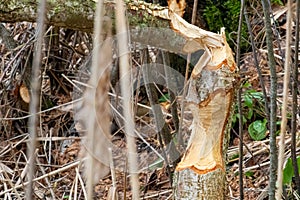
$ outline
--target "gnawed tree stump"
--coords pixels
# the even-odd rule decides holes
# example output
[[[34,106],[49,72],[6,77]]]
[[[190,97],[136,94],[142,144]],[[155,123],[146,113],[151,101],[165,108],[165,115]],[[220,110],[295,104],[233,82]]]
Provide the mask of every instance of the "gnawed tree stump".
[[[194,69],[190,80],[188,94],[186,100],[187,105],[193,114],[192,131],[186,151],[181,161],[176,167],[177,173],[174,180],[175,186],[175,199],[209,199],[213,200],[220,199],[224,199],[226,195],[225,184],[225,161],[227,145],[227,134],[231,110],[233,102],[236,78],[235,80],[236,67],[231,50],[226,41],[224,28],[218,36],[211,34],[212,38],[206,35],[207,39],[203,40],[203,36],[199,30],[199,37],[195,36],[190,40],[200,44],[198,46],[206,50],[198,62]],[[220,45],[210,45],[211,41],[216,41],[219,36]],[[187,34],[192,32],[186,30]]]
[[[186,22],[179,16],[180,12],[172,12],[179,9],[173,8],[162,10],[152,11],[152,14],[170,20],[170,27],[181,35],[185,40],[181,51],[187,53],[192,53],[201,49],[206,50],[194,68],[189,83],[189,88],[186,102],[193,115],[192,131],[186,151],[181,161],[176,168],[176,172],[174,183],[174,189],[175,199],[209,199],[213,200],[220,199],[224,199],[226,195],[225,184],[225,160],[228,141],[228,133],[230,125],[229,121],[232,107],[235,88],[237,86],[236,73],[237,69],[234,60],[232,52],[226,40],[225,29],[221,28],[221,33],[217,34],[203,30]]]

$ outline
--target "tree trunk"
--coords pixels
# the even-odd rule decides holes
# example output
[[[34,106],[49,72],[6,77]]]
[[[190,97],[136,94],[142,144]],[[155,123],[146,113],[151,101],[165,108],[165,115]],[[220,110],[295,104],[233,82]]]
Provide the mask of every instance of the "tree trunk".
[[[188,94],[186,98],[187,107],[191,110],[193,116],[192,131],[185,154],[176,168],[177,172],[174,180],[175,186],[175,199],[204,199],[208,200],[225,199],[226,194],[225,183],[225,164],[226,152],[228,144],[228,132],[230,125],[230,117],[236,83],[235,75],[236,68],[231,50],[226,41],[224,30],[220,32],[223,39],[222,45],[214,48],[207,49],[193,70],[189,85]]]
[[[96,6],[95,1],[91,0],[86,1],[82,0],[54,0],[48,1],[47,8],[46,23],[49,25],[87,32],[92,32],[93,30],[94,17]],[[0,5],[0,21],[3,23],[13,23],[23,21],[32,22],[36,22],[38,1],[34,0],[29,0],[27,1],[2,1]],[[147,8],[153,11],[153,4],[146,3],[142,2],[136,3],[133,1],[126,4],[127,8],[129,23],[132,27],[138,25],[150,27],[158,27],[169,28],[169,23],[167,20],[154,16],[145,10]],[[115,3],[110,1],[105,3],[106,15],[115,9]],[[164,7],[156,6],[156,9],[166,8]],[[142,5],[144,9],[138,9]],[[107,16],[113,18],[114,20],[114,16]]]
[[[213,172],[203,175],[199,175],[192,170],[188,169],[177,173],[176,173],[174,181],[176,186],[175,193],[174,192],[175,199],[185,200],[206,199],[217,200],[221,199],[225,199],[225,172],[222,170],[216,170]]]

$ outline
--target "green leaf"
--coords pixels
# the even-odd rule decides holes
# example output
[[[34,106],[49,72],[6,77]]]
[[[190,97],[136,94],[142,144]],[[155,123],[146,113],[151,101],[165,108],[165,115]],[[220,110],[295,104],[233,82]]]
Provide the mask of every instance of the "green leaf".
[[[165,94],[159,98],[159,102],[162,103],[160,102],[165,102],[169,100],[169,94]]]
[[[291,184],[292,180],[292,177],[294,177],[294,171],[292,163],[292,159],[290,158],[288,158],[288,159],[283,170],[283,184],[289,184],[287,185]],[[298,158],[297,156],[298,171],[300,171],[300,155]]]
[[[259,141],[265,138],[266,136],[267,127],[266,126],[267,121],[265,118],[263,121],[259,120],[257,120],[251,123],[248,128],[248,133],[249,131],[250,137],[254,140]]]
[[[251,87],[251,83],[249,83],[248,81],[244,83],[243,88],[247,88]]]
[[[284,5],[282,1],[280,0],[272,0],[271,2],[275,4],[277,4],[281,6],[283,6]]]
[[[248,121],[247,120],[246,118],[243,114],[242,119],[243,124],[244,124]]]
[[[251,120],[250,119],[252,118],[253,114],[253,109],[249,109],[247,115],[247,119]]]
[[[255,92],[251,92],[251,96],[256,99],[261,100],[263,99],[263,93],[261,92],[253,91]]]
[[[234,114],[232,117],[232,123],[235,124],[237,120],[238,115],[237,117],[238,114]]]
[[[244,101],[245,105],[249,108],[252,108],[253,104],[252,98],[248,95],[245,95],[244,97]]]
[[[149,165],[149,169],[152,170],[159,168],[161,168],[163,165],[164,161],[160,158],[158,158],[158,159],[153,162],[153,163]]]
[[[284,168],[283,173],[283,184],[291,184],[292,180],[293,175],[294,177],[293,165],[292,167],[292,162],[291,158],[289,158]]]
[[[229,158],[232,160],[238,158],[239,158],[239,154],[235,154],[231,156],[233,157]]]
[[[254,172],[252,171],[247,171],[246,173],[245,171],[245,176],[248,177],[252,177],[254,174]]]

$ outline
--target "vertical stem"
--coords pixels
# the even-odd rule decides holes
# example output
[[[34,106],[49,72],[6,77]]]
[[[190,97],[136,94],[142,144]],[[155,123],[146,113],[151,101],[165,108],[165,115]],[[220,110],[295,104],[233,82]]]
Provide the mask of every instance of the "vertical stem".
[[[40,92],[40,71],[42,52],[42,47],[44,31],[44,22],[46,6],[46,0],[42,0],[39,5],[39,13],[37,21],[37,40],[35,46],[35,51],[32,69],[31,87],[32,91],[31,99],[29,107],[29,111],[31,116],[29,119],[29,123],[30,143],[28,146],[27,153],[29,160],[28,182],[29,182],[26,192],[26,199],[33,199],[33,178],[35,171],[35,157],[34,159],[36,146],[37,124],[38,119],[37,115],[39,108],[40,100],[39,96]]]
[[[183,140],[182,131],[183,119],[185,104],[185,98],[187,94],[188,85],[187,87],[188,79],[189,66],[191,54],[188,54],[187,56],[187,60],[185,76],[183,92],[182,97],[181,108],[180,112],[180,116],[178,132],[177,138],[178,144],[178,148],[180,151],[183,147]]]
[[[277,93],[277,83],[276,66],[273,47],[273,33],[271,28],[270,11],[270,6],[268,0],[262,0],[263,9],[264,13],[264,20],[266,32],[266,40],[268,52],[268,64],[270,68],[271,81],[270,96],[270,122],[269,120],[270,126],[270,170],[269,174],[270,178],[269,183],[269,199],[271,200],[275,199],[276,181],[277,159],[276,135],[276,113],[277,107],[276,103]]]
[[[116,0],[116,23],[117,37],[119,53],[120,68],[121,86],[121,92],[123,96],[123,102],[125,122],[125,129],[127,142],[128,156],[128,161],[130,178],[132,189],[132,200],[140,200],[139,189],[139,185],[138,170],[137,168],[138,164],[136,154],[136,147],[134,129],[134,122],[132,114],[131,103],[131,96],[132,92],[128,91],[128,86],[131,86],[130,79],[130,72],[129,57],[128,53],[129,51],[127,47],[129,42],[128,39],[126,18],[124,6],[124,2],[121,0]]]
[[[192,17],[191,24],[195,24],[196,19],[197,11],[198,0],[194,0],[193,8]]]
[[[244,5],[244,12],[245,20],[247,25],[248,31],[250,37],[252,50],[254,61],[255,66],[259,77],[260,85],[264,96],[265,102],[264,100],[265,107],[265,111],[267,118],[268,122],[270,118],[269,107],[268,99],[267,95],[264,81],[262,73],[260,68],[259,65],[257,57],[256,48],[257,50],[254,40],[254,36],[252,30],[251,24],[250,24],[247,12],[246,5],[245,3]]]
[[[239,87],[238,92],[237,99],[238,97],[238,102],[239,122],[239,136],[240,140],[239,145],[239,187],[240,199],[242,200],[244,199],[243,182],[243,133],[242,108],[241,99],[242,89],[243,88]],[[238,33],[237,42],[236,63],[238,68],[240,68],[240,49],[241,35],[243,18],[244,2],[244,0],[242,0],[241,3],[240,13],[239,20]]]
[[[179,119],[178,114],[176,97],[177,93],[176,94],[177,91],[173,89],[176,88],[176,78],[174,74],[171,70],[170,65],[169,57],[169,53],[163,52],[162,50],[162,58],[164,67],[164,71],[166,76],[166,80],[169,96],[170,94],[171,109],[172,119],[174,124],[175,130],[175,134],[178,134],[179,126]],[[175,165],[179,162],[180,157],[179,153],[176,148],[175,143],[172,141],[170,141],[171,148],[170,149],[170,157],[172,153],[172,158],[171,162]],[[171,135],[170,131],[168,131],[170,135]]]
[[[285,60],[284,71],[284,77],[283,90],[283,94],[282,115],[279,146],[278,160],[278,164],[277,181],[278,188],[276,196],[276,199],[281,199],[282,192],[283,170],[284,155],[285,143],[285,136],[287,121],[287,106],[289,86],[290,76],[291,54],[291,48],[289,48],[291,44],[291,33],[292,29],[291,24],[291,20],[292,4],[291,0],[289,0],[287,4],[288,9],[287,12],[287,21],[286,42]]]
[[[297,99],[298,81],[298,66],[299,60],[298,62],[299,44],[299,32],[300,8],[300,1],[298,0],[297,0],[296,13],[297,16],[296,21],[296,28],[295,33],[296,31],[295,42],[295,65],[293,66],[292,79],[292,97],[293,101],[292,106],[292,113],[291,132],[292,136],[291,147],[291,153],[292,161],[294,169],[295,180],[297,189],[298,195],[300,195],[300,181],[298,168],[296,150],[296,142],[297,122],[297,111],[298,103]]]
[[[102,17],[102,11],[103,1],[99,0],[97,4],[96,11],[96,15],[94,21],[94,35],[93,44],[92,67],[92,74],[90,78],[90,82],[94,88],[92,88],[90,93],[87,97],[87,105],[93,107],[88,110],[93,110],[89,115],[90,118],[87,123],[87,137],[89,141],[89,151],[91,151],[87,153],[87,160],[86,173],[87,179],[86,183],[87,193],[87,199],[93,199],[94,189],[94,183],[95,169],[94,171],[95,162],[94,155],[96,142],[94,141],[96,129],[95,131],[96,115],[95,110],[95,99],[91,98],[91,94],[94,93],[97,87],[98,62],[100,49],[100,45],[103,39],[101,37],[102,26],[103,22]]]

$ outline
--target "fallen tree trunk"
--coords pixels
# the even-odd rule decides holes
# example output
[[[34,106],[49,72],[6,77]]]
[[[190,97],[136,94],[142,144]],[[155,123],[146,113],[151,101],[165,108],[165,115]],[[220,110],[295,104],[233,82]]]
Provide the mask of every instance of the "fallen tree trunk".
[[[66,0],[62,1],[58,0],[48,1],[47,7],[46,24],[55,26],[65,28],[87,32],[92,32],[93,30],[94,17],[96,6],[96,2],[92,0],[85,1],[79,0]],[[27,1],[2,1],[0,5],[0,22],[5,23],[12,23],[24,21],[31,22],[36,22],[37,17],[37,13],[38,1],[34,0],[29,0]],[[132,26],[136,26],[161,27],[168,28],[169,22],[159,17],[151,15],[147,10],[143,9],[132,9],[131,6],[135,5],[142,5],[146,8],[150,9],[159,9],[164,8],[159,6],[153,6],[153,4],[148,4],[144,2],[129,1],[126,5],[127,6],[129,23]],[[115,5],[116,4],[110,1],[106,1],[104,5],[106,13],[114,13]],[[114,16],[108,16],[111,17],[114,19]]]
[[[145,45],[151,44],[153,46],[177,53],[184,53],[183,48],[187,41],[183,36],[173,31],[170,26],[170,20],[158,12],[166,12],[168,8],[153,4],[147,3],[143,1],[129,1],[126,3],[128,20],[130,27],[130,34],[132,42],[138,42]],[[64,1],[54,0],[48,2],[47,8],[46,23],[48,25],[91,33],[93,30],[93,23],[96,4],[95,2],[91,0],[82,2],[81,0],[68,0]],[[5,1],[0,4],[0,22],[5,23],[12,23],[24,21],[31,22],[36,22],[38,4],[36,0],[29,0],[27,1]],[[115,3],[106,1],[104,4],[105,8],[105,16],[114,19],[113,15],[115,8]],[[0,35],[6,42],[8,37],[2,34]],[[0,27],[1,30],[5,31],[3,27]]]

